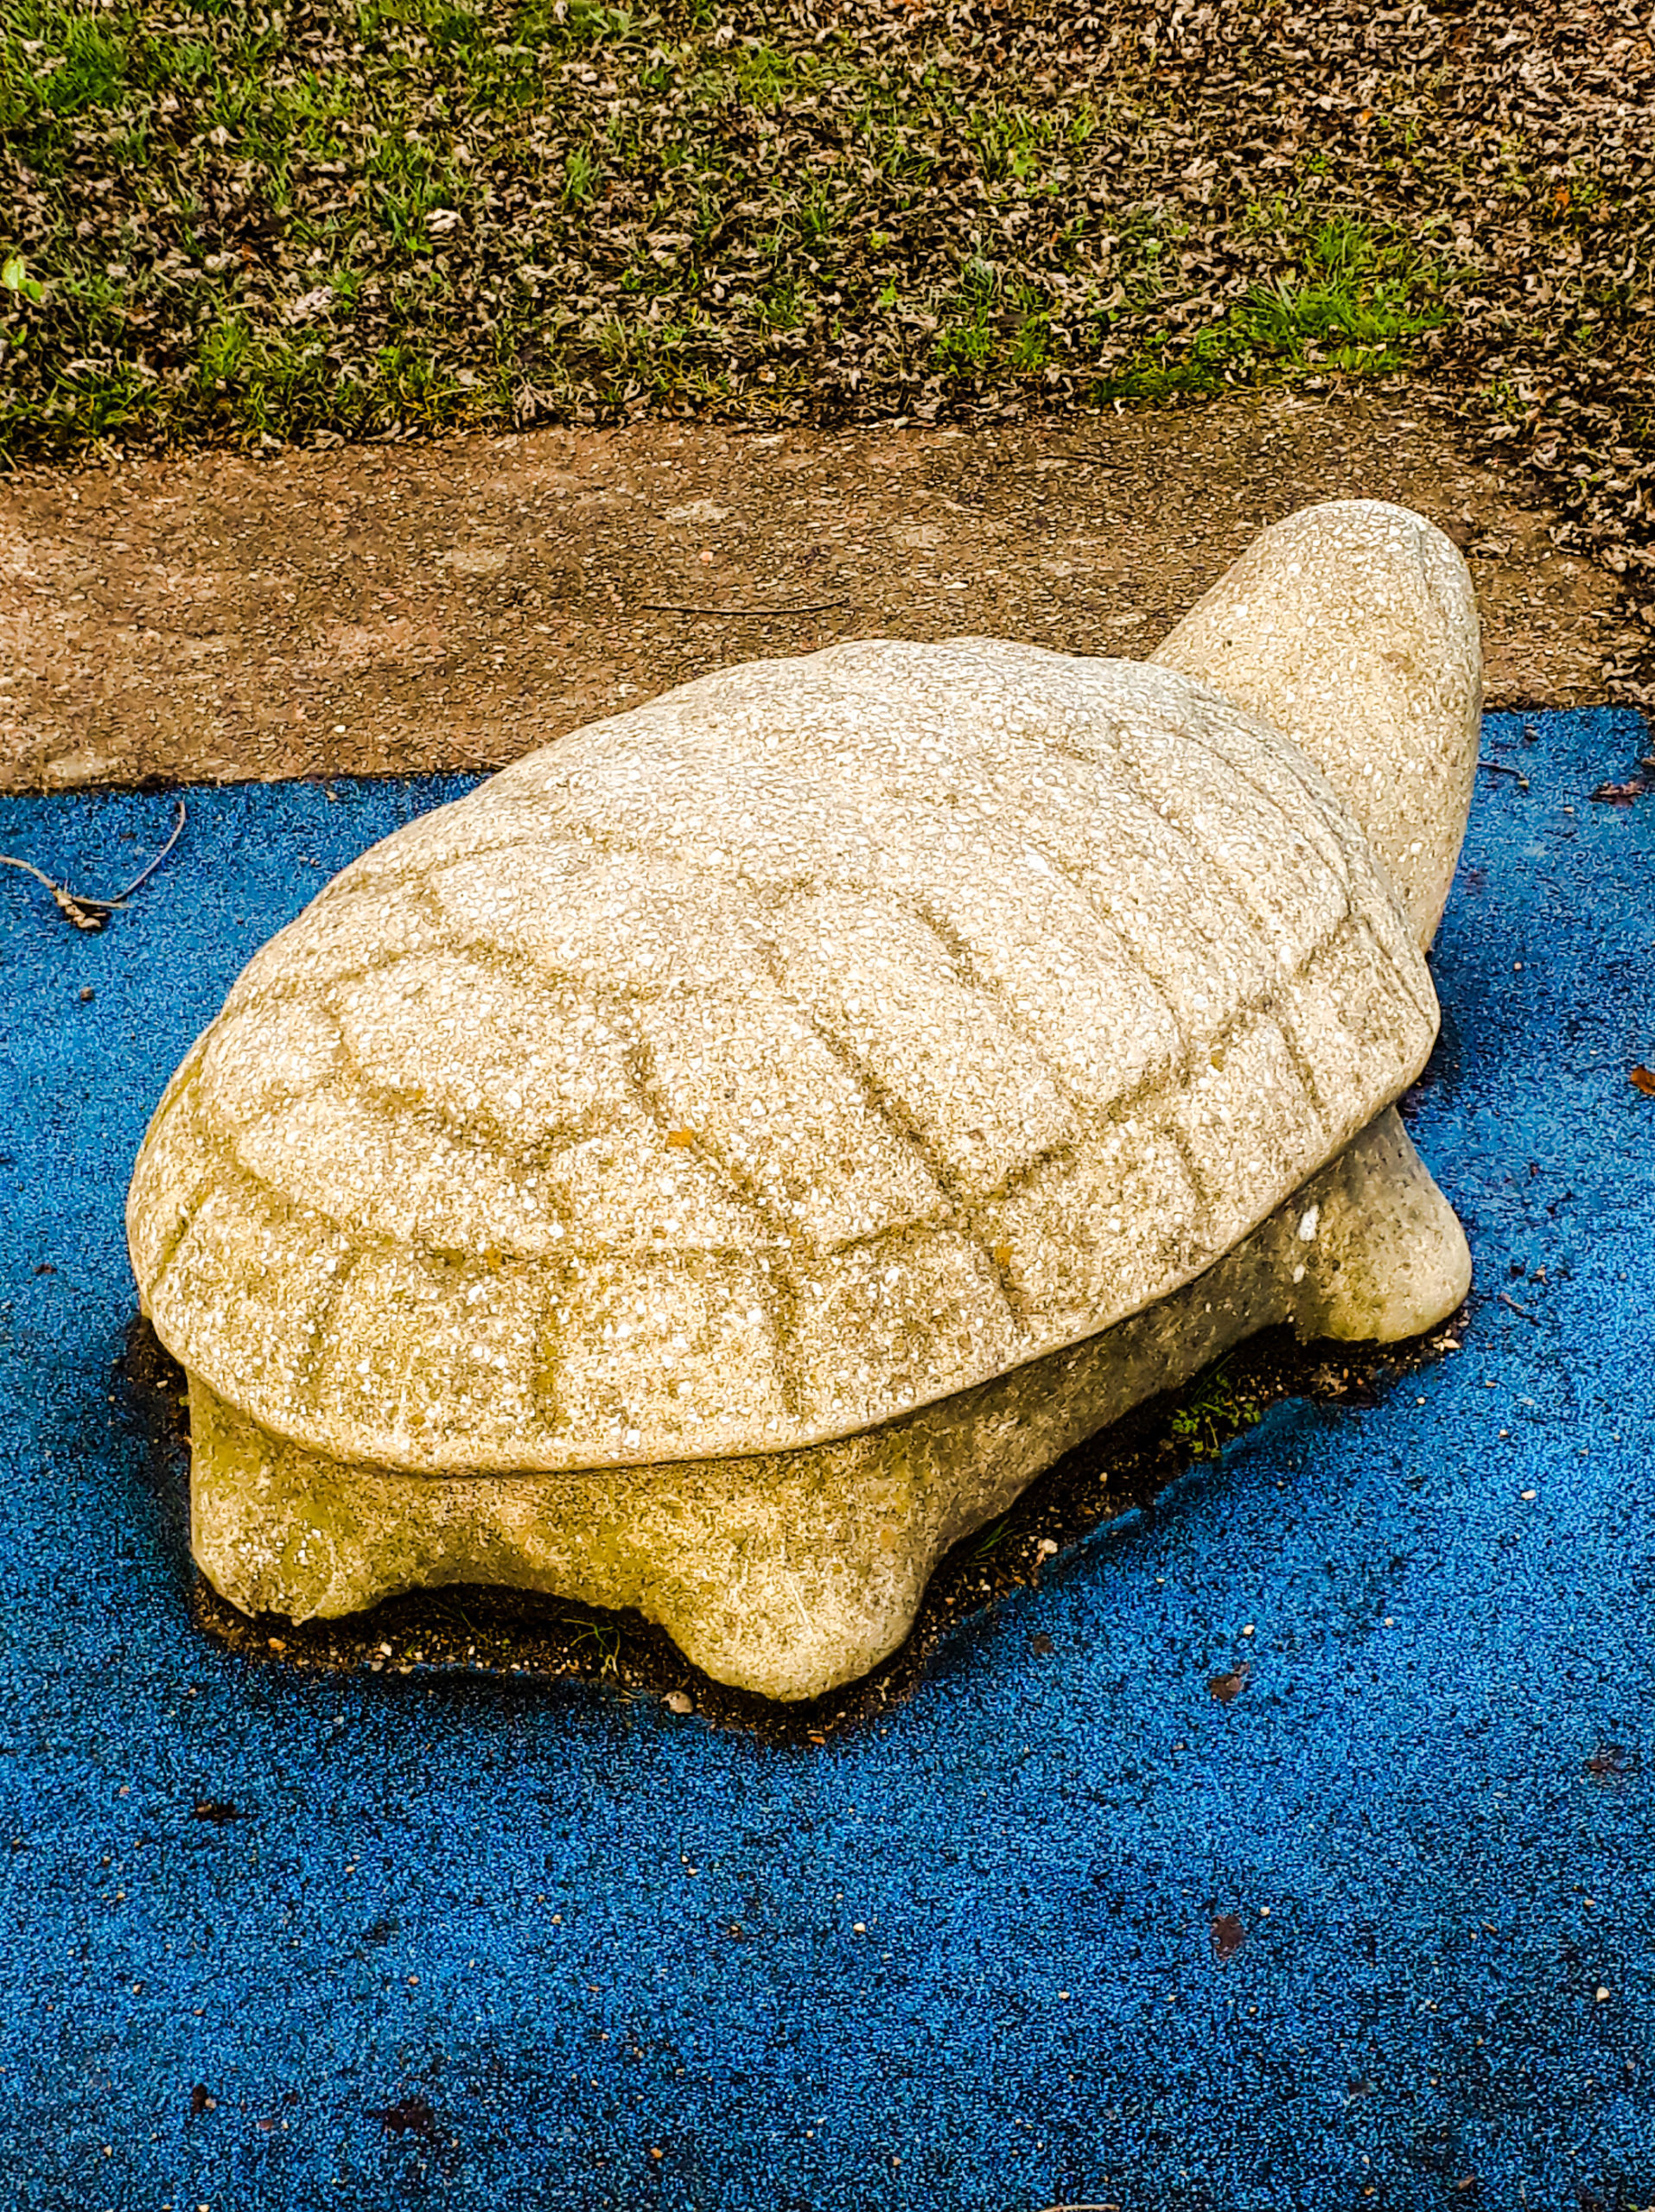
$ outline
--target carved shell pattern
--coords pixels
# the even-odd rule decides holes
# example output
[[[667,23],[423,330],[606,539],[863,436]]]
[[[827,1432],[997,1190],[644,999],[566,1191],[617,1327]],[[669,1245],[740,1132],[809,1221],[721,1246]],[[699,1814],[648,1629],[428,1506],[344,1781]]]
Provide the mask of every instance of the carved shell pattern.
[[[1253,1227],[1412,1079],[1434,1038],[1437,1007],[1422,957],[1365,841],[1319,772],[1279,734],[1188,679],[1158,668],[971,639],[944,645],[868,643],[722,671],[538,752],[366,853],[257,955],[169,1088],[144,1142],[128,1212],[135,1270],[157,1331],[183,1363],[269,1429],[337,1456],[423,1471],[549,1469],[780,1451],[876,1424],[1103,1329],[1191,1278]]]

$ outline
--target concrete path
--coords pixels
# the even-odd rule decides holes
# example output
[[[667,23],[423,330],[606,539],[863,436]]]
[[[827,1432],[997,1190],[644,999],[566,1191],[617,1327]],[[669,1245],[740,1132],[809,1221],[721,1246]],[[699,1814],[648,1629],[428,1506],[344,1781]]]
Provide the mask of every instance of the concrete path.
[[[152,1495],[133,1415],[113,1371],[131,1300],[120,1217],[132,1152],[164,1079],[248,954],[350,855],[456,787],[453,780],[201,791],[173,860],[102,936],[77,936],[25,876],[0,875],[0,1375],[3,1379],[0,1799],[0,2176],[28,2212],[295,2212],[319,2206],[731,2212],[1032,2212],[1057,2202],[1206,2212],[1410,2212],[1467,2202],[1558,2212],[1655,2203],[1655,1104],[1628,1077],[1655,1055],[1655,800],[1595,805],[1588,791],[1647,744],[1634,716],[1492,717],[1484,753],[1526,776],[1486,773],[1436,963],[1445,1040],[1410,1112],[1415,1135],[1467,1220],[1478,1269],[1461,1345],[1368,1411],[1284,1405],[1210,1471],[1054,1566],[1044,1586],[960,1637],[907,1707],[819,1752],[759,1751],[652,1705],[422,1678],[303,1679],[232,1658],[189,1630],[174,1516]],[[0,844],[95,891],[126,878],[168,825],[163,797],[76,794],[0,801]],[[1207,1686],[1246,1660],[1245,1689],[1225,1703]]]

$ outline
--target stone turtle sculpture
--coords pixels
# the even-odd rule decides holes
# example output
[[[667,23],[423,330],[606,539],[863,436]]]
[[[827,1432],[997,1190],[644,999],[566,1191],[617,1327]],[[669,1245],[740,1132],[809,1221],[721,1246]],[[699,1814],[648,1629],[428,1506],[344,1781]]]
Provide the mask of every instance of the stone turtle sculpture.
[[[256,956],[167,1089],[145,1138],[129,1198],[130,1246],[145,1313],[190,1378],[193,1549],[215,1587],[247,1612],[339,1616],[417,1586],[493,1581],[643,1611],[714,1677],[793,1700],[854,1679],[902,1641],[937,1560],[1080,1440],[1264,1324],[1285,1318],[1304,1336],[1398,1339],[1451,1312],[1470,1277],[1465,1238],[1391,1109],[1429,1052],[1438,1014],[1425,961],[1462,834],[1475,758],[1480,683],[1475,607],[1459,553],[1405,510],[1361,501],[1310,509],[1270,531],[1146,664],[1077,658],[1006,642],[864,643],[722,671],[534,753],[367,851]]]

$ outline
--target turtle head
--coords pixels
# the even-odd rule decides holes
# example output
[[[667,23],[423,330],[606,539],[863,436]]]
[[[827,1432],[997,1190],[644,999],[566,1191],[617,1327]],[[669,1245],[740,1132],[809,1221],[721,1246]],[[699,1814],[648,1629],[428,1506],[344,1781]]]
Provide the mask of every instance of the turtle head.
[[[1441,531],[1410,510],[1380,501],[1348,499],[1307,507],[1268,528],[1153,653],[1152,661],[1189,676],[1280,728],[1320,767],[1365,833],[1423,946],[1429,945],[1442,912],[1465,830],[1476,764],[1482,689],[1479,627],[1472,582],[1461,553]]]

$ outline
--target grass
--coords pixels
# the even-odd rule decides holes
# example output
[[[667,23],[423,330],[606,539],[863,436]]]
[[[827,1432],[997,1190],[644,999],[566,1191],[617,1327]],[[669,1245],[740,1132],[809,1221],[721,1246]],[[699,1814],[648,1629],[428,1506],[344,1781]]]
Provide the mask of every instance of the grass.
[[[60,457],[103,444],[283,441],[683,405],[786,413],[823,401],[926,406],[1080,372],[1085,398],[1181,397],[1264,379],[1389,372],[1446,318],[1455,272],[1391,227],[1339,207],[1310,174],[1282,189],[1269,268],[1210,315],[1179,318],[1179,230],[1162,205],[1125,209],[1106,239],[1076,209],[1077,162],[1154,133],[1140,87],[1117,83],[1036,100],[962,82],[961,55],[944,28],[874,50],[853,29],[807,41],[783,15],[762,35],[731,37],[703,7],[670,15],[574,4],[464,6],[441,0],[262,10],[201,0],[162,17],[127,0],[76,9],[15,0],[0,29],[0,135],[13,154],[26,219],[2,239],[0,450]],[[938,254],[938,215],[965,188],[977,243]],[[1037,255],[1003,250],[1032,213],[1046,232]],[[871,354],[824,381],[823,354]],[[805,160],[782,158],[804,123]]]
[[[618,1623],[597,1618],[563,1616],[561,1624],[573,1632],[568,1640],[576,1655],[587,1662],[589,1671],[604,1679],[616,1679],[623,1645],[622,1631]]]
[[[1218,18],[1162,0],[1011,0],[993,12],[848,0],[819,19],[801,0],[616,8],[576,0],[175,0],[164,13],[137,0],[8,0],[0,10],[0,460],[68,459],[109,448],[320,441],[472,425],[621,419],[645,409],[759,419],[990,415],[1415,373],[1476,401],[1486,426],[1536,458],[1607,558],[1633,576],[1653,566],[1648,473],[1655,441],[1655,323],[1647,241],[1655,227],[1655,48],[1635,45],[1593,73],[1566,24],[1512,20],[1490,0],[1404,20],[1333,0],[1295,33],[1270,0],[1238,0]]]
[[[1386,236],[1358,219],[1340,217],[1316,224],[1280,273],[1257,284],[1181,350],[1166,346],[1115,380],[1115,391],[1150,398],[1208,393],[1271,371],[1285,378],[1336,374],[1346,379],[1393,374],[1408,368],[1418,355],[1421,340],[1448,322],[1460,272],[1421,251],[1406,237]]]

